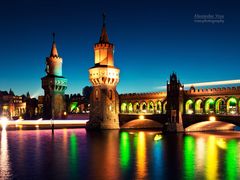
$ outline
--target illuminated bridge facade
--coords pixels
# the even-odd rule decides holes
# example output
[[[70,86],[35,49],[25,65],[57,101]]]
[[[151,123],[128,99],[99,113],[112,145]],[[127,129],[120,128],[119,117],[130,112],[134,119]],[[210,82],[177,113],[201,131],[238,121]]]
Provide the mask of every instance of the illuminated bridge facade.
[[[184,88],[178,80],[175,74],[170,76],[170,83],[167,83],[167,92],[145,93],[140,93],[124,94],[120,95],[120,125],[123,126],[128,123],[134,121],[141,119],[141,117],[148,120],[156,121],[163,125],[163,128],[167,131],[183,131],[193,125],[195,125],[199,131],[200,130],[207,129],[209,125],[213,129],[214,127],[222,125],[226,127],[224,123],[240,126],[240,87],[236,87],[203,89],[196,89],[192,87],[188,90],[184,90]],[[197,124],[204,121],[217,121],[216,125],[206,122],[202,129],[200,129]]]
[[[188,90],[183,90],[184,108],[183,114],[209,114],[232,115],[240,115],[240,87],[217,88],[205,89],[196,89],[192,87]],[[121,94],[120,97],[120,110],[121,114],[166,114],[167,96],[167,92],[157,92],[155,93],[143,93]]]

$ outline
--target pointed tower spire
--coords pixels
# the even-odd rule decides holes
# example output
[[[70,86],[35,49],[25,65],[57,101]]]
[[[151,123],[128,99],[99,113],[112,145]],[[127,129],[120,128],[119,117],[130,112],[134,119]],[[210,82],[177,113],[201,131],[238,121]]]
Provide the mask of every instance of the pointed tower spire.
[[[58,53],[55,40],[55,33],[52,33],[53,39],[52,47],[50,55],[50,57],[58,57]]]
[[[106,28],[106,24],[105,20],[106,22],[106,17],[105,13],[102,14],[103,22],[102,30],[100,38],[99,43],[109,43],[109,41]]]
[[[9,94],[10,95],[14,96],[15,95],[11,88],[10,87]]]

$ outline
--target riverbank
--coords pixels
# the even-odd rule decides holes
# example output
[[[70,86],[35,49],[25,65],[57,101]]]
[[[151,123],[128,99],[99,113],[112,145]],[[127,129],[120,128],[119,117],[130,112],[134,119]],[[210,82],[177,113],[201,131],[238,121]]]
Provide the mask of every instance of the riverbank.
[[[19,120],[15,121],[8,121],[6,127],[7,130],[17,130],[21,129],[24,130],[43,129],[50,129],[55,128],[53,129],[70,128],[85,128],[87,120]],[[1,128],[2,130],[2,127]]]

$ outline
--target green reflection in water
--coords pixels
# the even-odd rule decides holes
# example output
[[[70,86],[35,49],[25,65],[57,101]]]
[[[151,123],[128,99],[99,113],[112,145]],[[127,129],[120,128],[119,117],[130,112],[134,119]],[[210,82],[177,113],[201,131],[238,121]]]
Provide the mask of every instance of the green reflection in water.
[[[195,173],[195,166],[194,162],[195,158],[195,139],[191,136],[185,136],[184,141],[184,170],[185,178],[188,179],[194,179]]]
[[[120,137],[120,163],[122,168],[125,169],[127,168],[129,164],[130,154],[130,145],[129,134],[126,132],[121,132]]]
[[[78,164],[77,157],[78,159],[78,149],[77,138],[75,134],[74,133],[70,135],[70,168],[71,176],[73,176],[73,178],[76,178],[77,174]]]
[[[227,143],[226,161],[226,172],[227,178],[225,178],[229,180],[236,179],[238,178],[237,173],[237,157],[238,159],[237,154],[237,141],[235,140],[229,140]]]

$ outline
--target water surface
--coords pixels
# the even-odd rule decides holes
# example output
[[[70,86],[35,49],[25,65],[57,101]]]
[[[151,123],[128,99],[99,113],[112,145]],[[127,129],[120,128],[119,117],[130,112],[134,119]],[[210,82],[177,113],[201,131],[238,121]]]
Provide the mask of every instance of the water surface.
[[[88,132],[84,129],[58,129],[53,136],[51,130],[35,130],[1,131],[0,172],[0,179],[103,179],[197,179],[237,179],[240,175],[240,132],[212,133],[198,133],[162,135],[162,140],[154,141],[155,135],[161,133],[157,131],[123,131],[113,130],[98,132]]]

